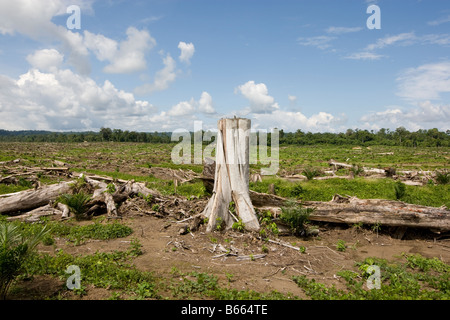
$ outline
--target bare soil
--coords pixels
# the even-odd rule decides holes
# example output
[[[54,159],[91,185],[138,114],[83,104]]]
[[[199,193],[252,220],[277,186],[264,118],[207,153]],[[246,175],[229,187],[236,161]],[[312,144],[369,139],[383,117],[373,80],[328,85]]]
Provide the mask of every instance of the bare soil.
[[[333,224],[319,224],[319,236],[304,238],[288,235],[271,238],[296,247],[306,247],[304,254],[288,247],[258,239],[258,235],[247,232],[243,233],[232,230],[206,233],[204,224],[193,233],[180,234],[181,223],[170,214],[162,217],[150,214],[141,199],[135,199],[121,207],[123,221],[135,231],[129,237],[105,241],[90,240],[83,244],[75,246],[61,239],[53,246],[39,246],[41,252],[52,252],[58,248],[75,255],[82,255],[128,249],[132,240],[137,239],[142,245],[143,254],[132,261],[142,271],[151,271],[156,277],[177,280],[175,270],[183,273],[202,272],[217,276],[221,285],[239,290],[250,289],[259,292],[270,292],[274,290],[304,299],[308,298],[304,293],[292,280],[292,276],[305,275],[327,285],[333,285],[344,290],[344,280],[335,275],[340,270],[356,270],[355,263],[369,257],[379,257],[390,261],[401,260],[401,254],[418,254],[429,258],[436,257],[447,263],[450,262],[450,239],[424,230],[407,230],[402,240],[396,238],[397,230],[382,227],[378,233],[370,229]],[[65,280],[52,278],[47,276],[39,276],[19,282],[8,299],[45,299],[51,297],[70,299],[97,300],[108,299],[113,293],[106,289],[87,286],[86,293],[80,297],[65,289]],[[201,212],[206,199],[178,200],[178,209],[184,213],[189,206],[192,213]],[[344,240],[347,246],[345,251],[337,251],[337,240]],[[221,246],[228,250],[231,254],[221,251]],[[263,246],[269,250],[263,253]]]

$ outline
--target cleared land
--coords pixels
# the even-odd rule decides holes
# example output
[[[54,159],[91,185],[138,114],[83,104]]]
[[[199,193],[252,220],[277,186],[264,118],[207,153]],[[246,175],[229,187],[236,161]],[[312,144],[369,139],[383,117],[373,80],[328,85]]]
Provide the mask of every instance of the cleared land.
[[[33,188],[33,183],[52,184],[73,179],[70,175],[82,173],[142,182],[162,195],[160,200],[138,197],[126,200],[117,210],[122,219],[107,219],[102,215],[89,220],[78,221],[71,219],[63,221],[57,216],[44,218],[44,223],[53,227],[50,240],[39,246],[40,257],[27,267],[27,275],[20,277],[9,294],[8,299],[238,299],[312,299],[340,297],[331,287],[344,292],[362,295],[351,280],[364,284],[363,267],[376,262],[382,266],[383,285],[390,298],[449,298],[449,287],[430,284],[443,282],[448,284],[450,253],[449,234],[417,229],[404,230],[378,225],[350,225],[309,222],[320,231],[315,237],[296,236],[280,229],[277,234],[268,222],[264,227],[269,240],[261,240],[261,235],[235,230],[207,232],[203,223],[197,230],[189,232],[183,221],[201,212],[209,196],[201,180],[192,179],[203,171],[202,165],[174,165],[169,156],[174,145],[138,143],[0,143],[1,178],[16,176],[16,183],[0,183],[0,195]],[[277,177],[262,177],[262,181],[250,182],[250,190],[267,193],[270,187],[280,196],[308,201],[330,201],[334,194],[356,196],[362,199],[396,199],[395,183],[412,178],[401,172],[410,171],[418,172],[414,179],[419,185],[407,185],[401,201],[435,207],[450,206],[450,186],[436,181],[436,172],[446,172],[450,166],[450,150],[446,148],[411,148],[375,146],[367,148],[320,146],[281,146],[280,151],[280,169]],[[428,293],[413,296],[407,282],[398,284],[399,291],[388,292],[397,284],[388,267],[397,263],[405,272],[424,273],[430,269],[439,280],[420,280],[421,288]],[[380,169],[394,168],[398,174],[391,178],[358,172],[349,178],[350,169],[338,168],[331,174],[330,159],[355,166]],[[69,263],[85,266],[82,290],[73,292],[65,287],[65,269]],[[105,237],[72,230],[85,226],[106,227],[114,224],[129,227],[131,232],[116,231]],[[57,168],[61,166],[71,168],[67,171],[50,170],[27,174],[30,168]],[[305,170],[317,169],[315,179],[307,180]],[[252,173],[257,175],[262,165],[252,165]],[[445,264],[439,271],[427,266]],[[418,267],[418,261],[422,261],[422,269]]]

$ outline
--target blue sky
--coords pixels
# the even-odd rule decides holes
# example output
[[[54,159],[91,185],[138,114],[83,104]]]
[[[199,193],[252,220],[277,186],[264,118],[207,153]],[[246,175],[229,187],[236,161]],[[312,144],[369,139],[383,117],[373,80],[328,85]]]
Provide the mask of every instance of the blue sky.
[[[437,128],[444,131],[450,128],[450,2],[441,0],[340,0],[258,0],[187,0],[115,1],[74,0],[14,1],[0,0],[0,128],[12,130],[35,129],[62,131],[98,130],[102,127],[141,131],[170,131],[181,128],[193,130],[194,121],[201,121],[204,129],[215,128],[218,119],[235,115],[250,118],[254,128],[268,129],[276,127],[289,131],[342,132],[349,128],[375,130],[403,126],[410,130]],[[373,13],[367,13],[367,7],[374,4],[380,9],[381,29],[369,29],[366,23]],[[71,16],[66,9],[73,4],[80,8],[80,29],[69,29],[66,22]]]

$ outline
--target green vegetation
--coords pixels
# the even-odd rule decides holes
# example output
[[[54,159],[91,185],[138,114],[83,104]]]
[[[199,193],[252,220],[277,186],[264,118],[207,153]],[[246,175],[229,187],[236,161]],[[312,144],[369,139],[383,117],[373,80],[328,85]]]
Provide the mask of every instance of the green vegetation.
[[[395,194],[395,196],[396,200],[400,200],[405,196],[406,192],[406,185],[400,181],[397,181],[394,186]]]
[[[282,212],[280,216],[280,220],[287,225],[294,235],[302,235],[306,234],[307,225],[309,222],[309,218],[310,214],[315,210],[311,208],[304,208],[297,204],[293,203],[288,203],[287,206],[282,207],[281,210]]]
[[[450,172],[444,171],[437,171],[436,173],[436,177],[437,183],[444,185],[450,183]]]
[[[152,272],[140,271],[133,265],[132,260],[142,254],[142,246],[137,239],[132,239],[129,247],[126,251],[98,252],[87,255],[72,255],[60,249],[55,250],[55,254],[32,252],[38,242],[42,240],[44,234],[49,233],[53,236],[70,238],[113,239],[127,236],[133,231],[129,228],[118,222],[103,224],[100,220],[87,225],[70,224],[66,222],[54,222],[43,219],[41,224],[32,224],[2,221],[0,225],[1,244],[0,261],[2,281],[2,291],[6,296],[6,291],[14,280],[30,279],[38,275],[47,275],[63,279],[68,277],[66,270],[69,265],[77,265],[82,271],[82,287],[73,292],[82,295],[86,294],[86,286],[90,284],[99,288],[106,288],[112,291],[110,299],[180,299],[193,298],[232,299],[289,299],[294,297],[274,291],[266,293],[260,293],[250,290],[237,290],[219,285],[218,277],[205,273],[194,272],[183,274],[173,267],[173,273],[178,275],[176,279],[156,277]],[[62,286],[61,291],[70,290]],[[232,275],[228,275],[229,282],[231,282]],[[171,294],[164,298],[163,294]],[[181,283],[178,278],[182,279]]]
[[[285,132],[281,129],[279,133],[280,140],[280,144],[311,145],[325,144],[338,145],[381,145],[415,147],[441,146],[450,147],[450,131],[442,132],[435,128],[426,130],[422,129],[415,132],[411,132],[402,127],[393,130],[382,128],[376,132],[372,131],[357,129],[349,129],[344,133],[320,133],[304,132],[299,129],[295,132]],[[140,132],[117,129],[105,128],[101,128],[99,132],[57,132],[28,130],[18,131],[11,131],[0,129],[0,141],[37,142],[109,142],[107,141],[120,142],[153,143],[171,143],[171,132]],[[268,143],[270,144],[272,134],[268,133]]]
[[[62,194],[57,198],[57,202],[59,202],[68,205],[70,212],[74,214],[77,220],[87,219],[86,212],[88,208],[88,203],[91,199],[91,196],[80,191],[79,193],[71,194]]]
[[[45,227],[33,235],[24,235],[16,225],[11,224],[1,221],[0,224],[0,299],[5,299],[12,282],[20,275],[23,270],[24,266],[36,247],[43,239],[48,231]]]
[[[374,258],[368,258],[363,261],[356,264],[358,271],[344,270],[338,272],[337,275],[345,280],[346,290],[337,289],[335,286],[328,287],[318,282],[314,279],[309,279],[305,276],[294,276],[293,279],[304,291],[309,298],[316,300],[401,300],[405,299],[410,300],[445,300],[450,299],[450,265],[447,264],[436,258],[429,259],[419,255],[405,255],[406,262],[400,263],[391,263],[384,259]],[[380,289],[375,288],[371,289],[366,288],[367,280],[374,275],[368,272],[370,266],[378,266],[380,269]]]

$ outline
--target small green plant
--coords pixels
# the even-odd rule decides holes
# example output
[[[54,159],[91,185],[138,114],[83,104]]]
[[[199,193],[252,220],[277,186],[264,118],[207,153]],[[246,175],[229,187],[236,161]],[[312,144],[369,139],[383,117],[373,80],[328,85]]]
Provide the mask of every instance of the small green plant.
[[[359,175],[364,172],[364,169],[363,168],[358,166],[358,165],[353,164],[351,168],[349,169],[350,171],[355,177]]]
[[[301,172],[306,176],[307,180],[311,180],[315,177],[319,176],[320,175],[320,171],[316,169],[308,167]]]
[[[159,204],[155,204],[152,206],[152,210],[156,212],[159,212],[160,208],[160,205]]]
[[[298,198],[303,192],[304,194],[304,190],[303,188],[300,184],[296,184],[295,186],[291,188],[290,192],[290,196],[293,197]]]
[[[116,190],[116,186],[113,183],[109,183],[106,188],[106,192],[111,193],[109,194],[113,194]]]
[[[141,193],[139,193],[138,196],[145,200],[147,203],[147,204],[151,205],[153,200],[154,200],[154,198],[152,194],[145,195]]]
[[[305,253],[306,251],[306,247],[302,246],[300,246],[299,249],[300,249],[300,253]]]
[[[224,274],[226,275],[228,282],[233,282],[234,280],[233,279],[234,275],[229,273]]]
[[[395,196],[397,200],[399,200],[403,198],[406,194],[406,186],[403,182],[399,181],[397,181],[394,186]]]
[[[337,246],[336,244],[337,250],[342,252],[346,251],[346,246],[347,248],[345,241],[340,239],[337,242]]]
[[[229,204],[228,210],[233,214],[237,213],[236,212],[235,204],[234,201],[231,201]]]
[[[376,223],[372,225],[372,230],[377,233],[377,237],[378,235],[378,234],[381,229],[381,223],[379,222]]]
[[[23,266],[28,258],[49,231],[46,227],[41,228],[38,232],[33,235],[25,236],[20,230],[18,226],[5,222],[0,222],[0,299],[5,299],[11,284],[22,271]]]
[[[70,186],[72,190],[72,193],[76,194],[81,192],[83,189],[87,184],[86,180],[84,176],[85,175],[82,175],[74,181]]]
[[[19,185],[23,187],[30,188],[32,187],[32,182],[22,177],[19,177],[18,181],[18,185]]]
[[[68,205],[70,211],[74,214],[76,219],[79,220],[86,218],[85,214],[88,208],[88,204],[91,199],[91,196],[81,191],[79,193],[71,194],[64,194],[60,195],[57,199],[58,202]]]
[[[450,183],[450,172],[446,171],[436,171],[436,182],[439,184],[444,185]]]
[[[129,252],[131,256],[135,256],[135,257],[139,256],[143,254],[142,247],[142,245],[138,239],[135,238],[131,240],[131,244],[130,247]]]
[[[242,219],[239,219],[239,221],[233,223],[232,228],[232,229],[236,231],[243,232],[245,231],[245,225],[242,221]]]
[[[217,217],[216,219],[216,223],[215,227],[217,231],[221,231],[224,230],[225,226],[225,222],[221,217]]]
[[[303,208],[298,204],[292,203],[288,203],[288,205],[281,208],[282,212],[280,216],[281,221],[286,224],[295,235],[304,235],[306,228],[306,226],[309,222],[309,215],[313,212],[314,208]]]
[[[264,244],[263,244],[261,248],[261,251],[264,253],[268,253],[269,251],[268,247]]]

